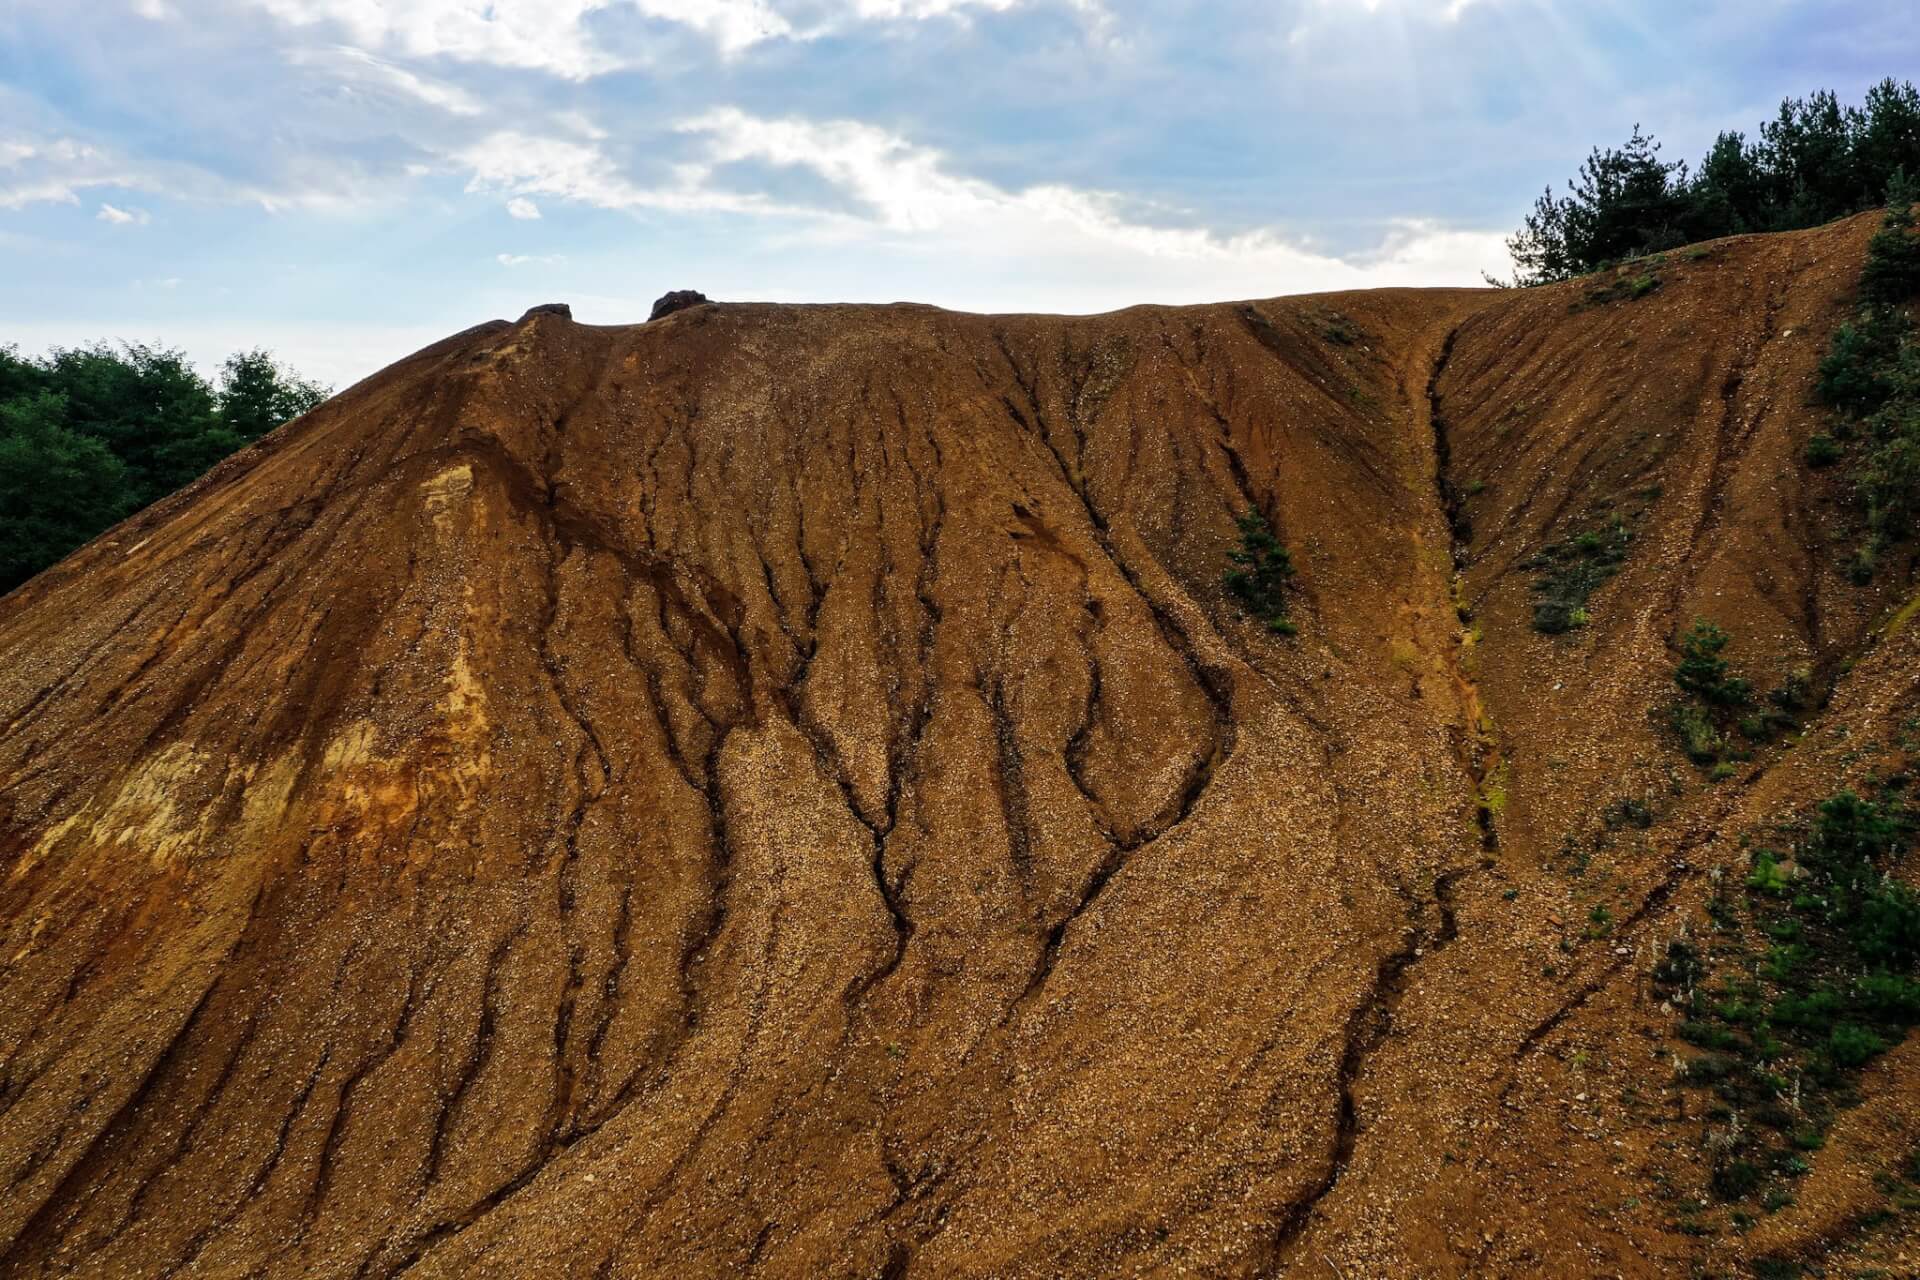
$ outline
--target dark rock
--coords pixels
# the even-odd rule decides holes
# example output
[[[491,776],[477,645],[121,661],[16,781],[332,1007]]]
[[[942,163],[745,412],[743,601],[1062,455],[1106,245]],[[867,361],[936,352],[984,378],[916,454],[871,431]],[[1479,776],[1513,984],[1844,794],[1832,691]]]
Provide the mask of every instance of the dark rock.
[[[522,324],[538,315],[548,314],[555,315],[565,319],[571,319],[571,310],[569,304],[557,302],[537,305],[529,309],[521,318]]]
[[[657,300],[653,305],[649,320],[656,320],[677,311],[711,301],[703,294],[693,290],[676,290],[667,293]]]

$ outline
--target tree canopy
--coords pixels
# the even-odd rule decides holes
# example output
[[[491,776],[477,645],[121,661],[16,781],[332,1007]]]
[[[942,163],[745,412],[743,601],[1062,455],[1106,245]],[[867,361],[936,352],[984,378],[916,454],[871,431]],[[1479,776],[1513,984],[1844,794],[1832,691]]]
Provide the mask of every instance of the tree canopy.
[[[234,354],[210,382],[178,351],[133,344],[97,343],[33,358],[0,346],[0,591],[10,590],[131,513],[190,482],[228,454],[324,400],[330,392],[279,365],[262,349]]]
[[[1920,175],[1920,94],[1911,83],[1886,79],[1868,91],[1862,106],[1843,105],[1831,91],[1783,101],[1776,117],[1760,124],[1756,140],[1734,131],[1721,133],[1695,168],[1661,159],[1659,143],[1637,125],[1624,146],[1594,149],[1562,196],[1547,188],[1508,245],[1517,268],[1516,282],[1525,285],[1570,278],[1628,258],[1728,234],[1806,228],[1877,206],[1897,173]]]

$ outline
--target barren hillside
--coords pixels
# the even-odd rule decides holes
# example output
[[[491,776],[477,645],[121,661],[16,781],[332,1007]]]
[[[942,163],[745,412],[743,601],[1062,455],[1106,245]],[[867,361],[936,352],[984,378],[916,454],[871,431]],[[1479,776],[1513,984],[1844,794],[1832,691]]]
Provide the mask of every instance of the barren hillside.
[[[1829,1257],[1914,1275],[1920,1244],[1890,1185],[1920,1141],[1920,1043],[1873,1058],[1773,1209],[1705,1190],[1730,1106],[1686,1083],[1679,997],[1658,971],[1750,873],[1750,840],[1842,788],[1900,773],[1920,700],[1920,634],[1904,628],[1905,572],[1851,585],[1843,476],[1804,465],[1816,366],[1857,282],[1872,218],[1669,256],[1645,290],[1388,291],[1071,317],[960,315],[923,307],[700,305],[641,326],[587,327],[551,310],[477,327],[408,358],[263,441],[0,601],[0,1276],[1475,1276],[1728,1274]],[[1714,774],[1687,760],[1666,721],[1679,636],[1696,616],[1717,621],[1758,689],[1807,669],[1801,722]],[[1220,584],[1246,508],[1264,511],[1298,567],[1290,638],[1241,617]],[[1533,625],[1553,556],[1585,534],[1623,549],[1561,634]]]

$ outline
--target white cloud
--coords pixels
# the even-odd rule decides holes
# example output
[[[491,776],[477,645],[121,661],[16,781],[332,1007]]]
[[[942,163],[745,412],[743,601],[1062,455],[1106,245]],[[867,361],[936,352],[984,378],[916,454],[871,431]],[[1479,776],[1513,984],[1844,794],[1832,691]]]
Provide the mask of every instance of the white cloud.
[[[781,209],[757,194],[732,194],[705,186],[708,171],[702,166],[685,166],[678,170],[676,185],[646,188],[628,180],[611,157],[595,144],[502,130],[452,154],[453,163],[472,172],[468,192],[495,190],[522,196],[545,195],[610,209],[648,208],[695,212],[777,212]]]
[[[526,265],[552,265],[565,261],[563,255],[525,255],[505,253],[496,254],[497,263],[507,267],[516,267]]]
[[[912,21],[959,15],[970,9],[1000,12],[1047,0],[796,0],[610,0],[408,0],[404,3],[380,3],[375,0],[246,0],[281,20],[296,25],[330,24],[344,31],[354,46],[378,48],[413,57],[446,57],[468,62],[542,71],[575,80],[642,65],[642,55],[614,53],[594,42],[586,21],[594,14],[621,9],[694,31],[729,57],[771,39],[811,40],[843,29],[850,23]],[[1100,0],[1053,0],[1099,24],[1107,19]]]
[[[271,185],[240,181],[188,165],[149,160],[133,160],[73,137],[38,138],[0,138],[0,209],[16,209],[37,203],[78,204],[81,191],[102,187],[160,193],[177,199],[226,203],[255,203],[270,213],[288,209],[340,211],[363,208],[368,200],[363,176],[322,156],[296,152],[283,159],[282,171]],[[115,225],[144,224],[150,219],[145,209],[103,203],[95,217]]]
[[[36,140],[17,138],[0,139],[0,208],[18,208],[38,202],[76,203],[79,191],[89,187],[129,185],[130,177],[127,169],[96,148],[71,138]]]
[[[1145,221],[1116,195],[1053,184],[1013,190],[951,171],[944,155],[869,124],[764,118],[726,107],[682,122],[677,128],[697,145],[697,159],[680,165],[667,185],[635,183],[598,144],[515,133],[497,133],[451,158],[472,173],[469,189],[541,195],[615,209],[746,215],[786,223],[782,230],[823,250],[855,246],[909,260],[923,254],[950,264],[971,263],[974,276],[1055,283],[1056,292],[1097,305],[1200,300],[1376,286],[1477,283],[1480,271],[1506,268],[1502,235],[1410,219],[1393,222],[1371,252],[1345,257],[1320,252],[1271,228],[1227,235],[1210,229]],[[723,185],[723,167],[744,162],[809,171],[860,212],[850,213],[839,203],[799,206]],[[953,281],[965,297],[981,297],[981,285],[958,272]]]
[[[583,22],[595,12],[623,5],[651,18],[687,26],[711,38],[723,51],[733,52],[764,40],[789,34],[792,27],[763,0],[409,0],[389,5],[368,0],[251,0],[280,20],[299,25],[330,24],[343,29],[354,45],[386,49],[414,57],[444,56],[463,61],[542,71],[572,79],[582,79],[633,64],[595,45]]]
[[[505,209],[512,218],[519,220],[539,220],[542,216],[538,205],[533,201],[524,197],[515,197],[506,202]]]
[[[332,78],[338,86],[384,96],[396,93],[459,116],[470,117],[482,114],[484,108],[477,98],[456,86],[424,76],[356,48],[338,45],[317,49],[293,49],[286,53],[287,62],[296,66],[318,68]]]
[[[1320,0],[1321,5],[1337,9],[1359,7],[1370,13],[1376,13],[1384,9],[1411,11],[1424,16],[1437,16],[1447,21],[1457,20],[1465,10],[1473,4],[1476,0]]]

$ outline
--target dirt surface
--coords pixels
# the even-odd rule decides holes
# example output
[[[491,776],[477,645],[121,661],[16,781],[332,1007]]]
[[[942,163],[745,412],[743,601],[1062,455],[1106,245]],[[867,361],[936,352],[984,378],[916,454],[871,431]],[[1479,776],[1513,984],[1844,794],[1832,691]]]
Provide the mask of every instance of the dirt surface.
[[[586,327],[551,309],[463,332],[366,380],[0,602],[0,1276],[1534,1276],[1743,1274],[1757,1258],[1844,1259],[1910,1276],[1920,1264],[1911,1226],[1860,1232],[1876,1170],[1920,1134],[1920,1060],[1912,1043],[1876,1062],[1793,1204],[1746,1234],[1683,1232],[1648,1180],[1689,1176],[1688,1123],[1614,1101],[1671,1084],[1672,1023],[1647,980],[1661,944],[1697,915],[1715,873],[1744,874],[1739,836],[1853,779],[1920,709],[1920,638],[1885,618],[1905,601],[1901,575],[1848,585],[1843,478],[1803,467],[1814,368],[1855,282],[1873,217],[1671,257],[1648,296],[1593,301],[1586,282],[1529,291],[1387,291],[1070,318],[960,315],[924,307],[704,305],[634,327]],[[1805,664],[1831,696],[1803,737],[1710,784],[1661,729],[1678,630],[1703,613],[1729,629],[1758,685]],[[1537,634],[1528,558],[1600,512],[1625,513],[1634,542],[1579,631]],[[1240,511],[1265,510],[1299,567],[1292,639],[1237,616],[1219,583]],[[1598,839],[1611,801],[1657,796],[1632,839]],[[1611,904],[1605,937],[1581,933],[1595,902]]]

